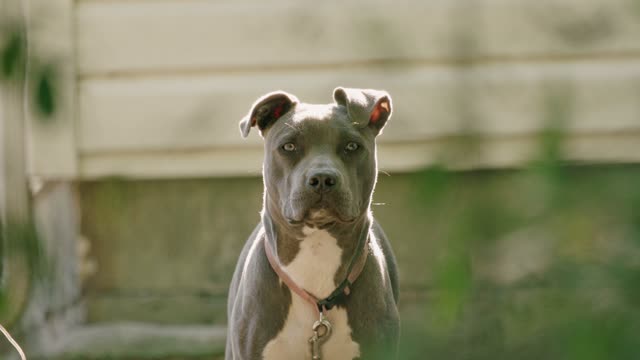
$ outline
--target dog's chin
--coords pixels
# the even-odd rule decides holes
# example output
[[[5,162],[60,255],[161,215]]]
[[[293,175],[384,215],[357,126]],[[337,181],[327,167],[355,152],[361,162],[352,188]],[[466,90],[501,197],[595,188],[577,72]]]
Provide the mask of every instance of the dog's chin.
[[[294,226],[304,226],[320,228],[326,228],[336,224],[350,224],[355,222],[359,215],[355,214],[353,210],[336,206],[321,201],[311,205],[296,203],[289,203],[283,214],[289,225]]]
[[[302,216],[298,219],[288,219],[290,224],[295,225],[302,225],[314,228],[327,228],[337,224],[349,224],[355,222],[356,218],[357,217],[345,216],[335,211],[325,208],[319,207],[321,208],[313,208],[306,210]]]
[[[324,209],[308,209],[308,210],[298,213],[292,216],[284,216],[289,225],[294,226],[306,226],[320,228],[325,228],[336,224],[347,225],[355,223],[359,216],[345,215],[341,214]]]

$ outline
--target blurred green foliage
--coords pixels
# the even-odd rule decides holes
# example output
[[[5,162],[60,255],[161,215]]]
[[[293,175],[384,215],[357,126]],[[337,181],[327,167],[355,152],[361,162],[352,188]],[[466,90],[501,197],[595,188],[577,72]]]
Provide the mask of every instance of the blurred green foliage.
[[[36,117],[42,121],[50,120],[55,111],[58,101],[56,87],[56,68],[54,64],[45,59],[29,57],[26,33],[24,27],[0,18],[3,26],[0,30],[0,39],[5,39],[0,44],[0,81],[15,83],[21,85],[28,84],[28,101],[34,111],[41,116]]]
[[[5,43],[1,50],[0,57],[1,61],[0,66],[2,70],[1,74],[3,80],[15,80],[21,71],[24,64],[26,55],[25,52],[25,47],[26,41],[24,38],[24,32],[19,29],[8,29]]]
[[[570,97],[561,96],[548,99],[548,130],[540,134],[540,156],[523,169],[516,170],[452,172],[437,164],[416,175],[416,210],[421,211],[431,227],[424,240],[437,243],[437,253],[424,264],[435,277],[427,287],[428,297],[414,318],[404,318],[404,333],[400,359],[407,359],[607,359],[638,359],[636,344],[640,330],[640,175],[636,167],[568,164],[562,161],[565,138],[562,126],[571,116]]]
[[[21,91],[26,84],[29,92],[23,95],[25,99],[39,116],[35,117],[41,121],[46,121],[52,118],[56,110],[57,100],[57,94],[55,80],[55,66],[44,59],[30,58],[28,52],[26,32],[24,27],[0,15],[0,62],[0,82],[4,85],[15,85],[15,91]],[[12,281],[28,281],[26,292],[29,291],[34,279],[43,274],[43,259],[41,245],[35,226],[31,221],[24,222],[13,219],[6,219],[6,223],[0,222],[0,321],[9,326],[19,313],[19,308],[26,304],[15,304],[10,301],[21,297],[14,294],[10,294]],[[26,273],[8,273],[17,268]],[[10,262],[19,263],[18,267],[9,265]],[[9,118],[4,121],[16,121]]]
[[[0,260],[2,271],[2,281],[0,288],[0,323],[7,327],[11,327],[18,320],[21,313],[24,308],[33,284],[39,279],[46,275],[46,266],[41,239],[34,223],[30,222],[25,223],[9,221],[5,224],[0,224],[0,243],[3,249],[3,256]]]
[[[55,76],[54,66],[50,65],[46,65],[37,69],[37,72],[34,77],[35,79],[35,88],[33,92],[34,101],[33,101],[35,109],[41,114],[41,119],[49,119],[54,113],[56,109],[56,105]]]

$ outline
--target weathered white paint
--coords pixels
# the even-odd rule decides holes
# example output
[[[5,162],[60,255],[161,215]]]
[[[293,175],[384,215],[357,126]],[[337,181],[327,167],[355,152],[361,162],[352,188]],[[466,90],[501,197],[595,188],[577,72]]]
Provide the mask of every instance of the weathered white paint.
[[[86,80],[81,83],[79,103],[80,129],[80,151],[84,154],[201,149],[206,148],[233,151],[238,147],[262,144],[257,132],[245,140],[239,135],[238,124],[256,98],[274,89],[283,89],[310,103],[332,103],[332,91],[338,85],[388,90],[394,101],[394,114],[380,142],[418,141],[459,134],[466,123],[481,133],[492,135],[512,135],[537,131],[545,126],[545,101],[551,91],[567,88],[574,113],[572,121],[566,126],[577,131],[601,131],[639,129],[640,109],[637,105],[640,79],[640,61],[621,61],[612,63],[581,62],[538,64],[507,64],[478,66],[465,71],[449,67],[429,67],[337,69],[322,71],[288,72],[247,74],[206,75],[183,77],[156,77],[141,79]],[[470,112],[473,118],[464,118]]]
[[[467,56],[469,51],[459,49],[456,41],[467,32],[478,39],[472,42],[475,56],[483,58],[526,57],[549,57],[639,51],[638,35],[640,28],[631,0],[553,0],[531,1],[478,0],[471,3],[462,1],[378,0],[303,2],[289,0],[257,1],[158,0],[154,1],[82,1],[78,3],[76,19],[79,69],[84,76],[175,71],[190,72],[206,69],[230,69],[300,66],[369,62],[384,59],[405,59],[435,61],[445,61],[463,52]]]
[[[304,232],[305,236],[300,243],[300,250],[292,262],[283,268],[300,287],[320,298],[328,296],[336,287],[334,280],[335,274],[341,264],[342,249],[337,245],[337,240],[324,230],[311,229],[307,228]],[[317,319],[316,312],[310,304],[292,292],[292,302],[283,329],[266,346],[263,353],[263,359],[267,360],[284,359],[311,359],[310,347],[308,340],[312,335],[311,327]],[[327,312],[327,316],[332,325],[333,331],[330,337],[322,346],[322,352],[323,358],[340,360],[353,359],[359,356],[360,352],[359,345],[352,340],[347,311],[343,309],[335,308]]]

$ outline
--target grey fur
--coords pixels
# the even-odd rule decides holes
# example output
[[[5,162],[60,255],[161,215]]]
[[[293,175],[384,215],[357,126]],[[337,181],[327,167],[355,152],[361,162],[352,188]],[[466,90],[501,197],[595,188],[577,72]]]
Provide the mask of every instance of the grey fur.
[[[242,135],[246,136],[253,125],[257,126],[265,139],[265,152],[263,174],[265,187],[261,220],[242,251],[230,287],[228,307],[229,327],[226,354],[226,360],[260,359],[265,346],[282,329],[291,301],[291,291],[278,278],[268,263],[262,243],[265,231],[272,247],[283,267],[297,256],[303,225],[325,228],[336,238],[343,251],[342,263],[335,277],[336,284],[345,278],[348,265],[355,252],[360,234],[371,228],[384,254],[386,267],[381,272],[375,256],[369,256],[361,275],[353,285],[350,295],[342,299],[337,306],[346,308],[354,340],[360,344],[361,359],[392,359],[395,355],[399,330],[397,306],[398,298],[398,279],[395,259],[388,240],[370,212],[371,198],[377,177],[376,146],[375,141],[391,114],[391,97],[384,91],[337,88],[334,92],[335,104],[319,105],[300,103],[295,96],[280,91],[268,94],[258,100],[240,124]],[[330,192],[320,194],[309,187],[309,178],[317,173],[329,174],[335,178],[335,185]],[[356,141],[360,146],[356,151],[347,152],[344,145]],[[382,113],[377,122],[370,122],[369,118],[376,108]],[[283,143],[295,144],[295,152],[283,151]],[[323,216],[313,217],[314,210],[324,210]],[[254,245],[253,255],[249,260],[248,255]]]

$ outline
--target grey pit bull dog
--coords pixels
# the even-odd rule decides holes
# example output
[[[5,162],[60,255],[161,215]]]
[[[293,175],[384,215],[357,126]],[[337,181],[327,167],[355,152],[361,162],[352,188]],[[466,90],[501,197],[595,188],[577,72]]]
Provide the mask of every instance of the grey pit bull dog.
[[[391,359],[395,357],[399,332],[397,271],[395,259],[388,240],[369,209],[377,177],[376,138],[381,132],[392,112],[390,96],[384,91],[336,88],[333,95],[335,103],[323,105],[301,103],[295,96],[281,91],[270,93],[257,100],[247,116],[240,123],[241,134],[246,137],[254,125],[265,139],[265,153],[263,171],[264,203],[260,222],[242,250],[230,287],[228,302],[228,317],[229,323],[226,353],[226,360],[285,359]]]

